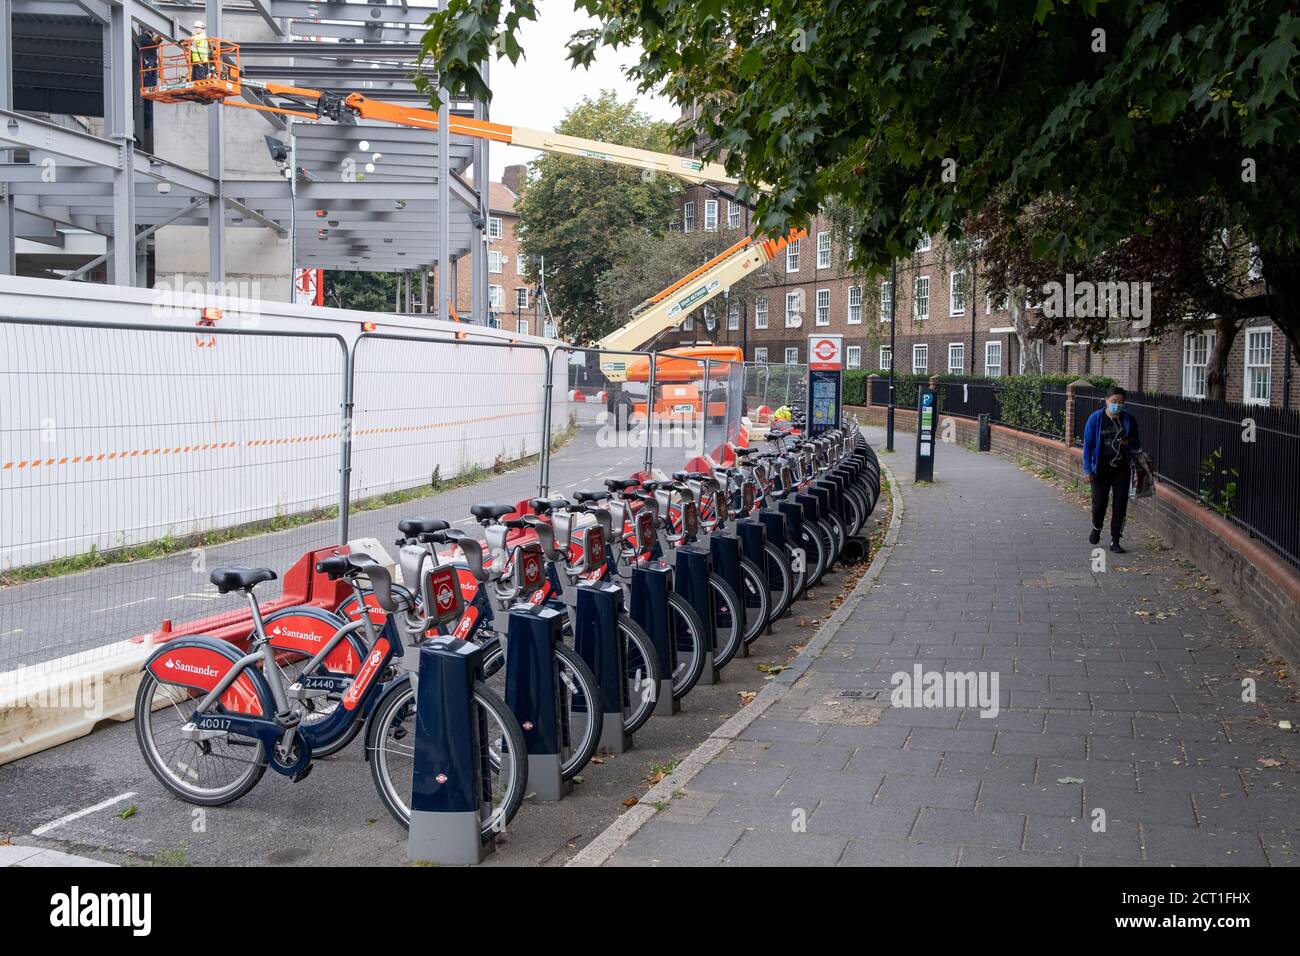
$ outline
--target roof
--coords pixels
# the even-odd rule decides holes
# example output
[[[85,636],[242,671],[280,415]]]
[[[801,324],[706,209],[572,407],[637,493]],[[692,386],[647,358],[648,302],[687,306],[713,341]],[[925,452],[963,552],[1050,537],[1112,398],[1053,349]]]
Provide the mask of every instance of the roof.
[[[509,187],[498,181],[490,181],[489,208],[491,213],[518,216],[515,206],[518,196]],[[465,182],[473,188],[474,182],[473,177],[465,177]]]

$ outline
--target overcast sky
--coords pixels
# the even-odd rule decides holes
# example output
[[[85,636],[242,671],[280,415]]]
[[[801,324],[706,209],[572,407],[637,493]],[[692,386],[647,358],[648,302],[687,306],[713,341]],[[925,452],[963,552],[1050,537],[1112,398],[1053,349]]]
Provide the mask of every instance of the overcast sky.
[[[490,83],[493,93],[490,118],[497,122],[550,131],[561,121],[566,111],[587,95],[594,95],[604,89],[614,89],[622,99],[636,98],[640,109],[655,119],[675,120],[678,112],[666,98],[636,94],[635,84],[623,75],[623,67],[636,59],[639,49],[601,50],[589,70],[570,68],[565,41],[574,31],[597,22],[574,10],[572,0],[539,0],[537,22],[524,24],[520,37],[525,53],[516,66],[503,59],[492,62]],[[506,165],[526,162],[538,155],[536,151],[492,143],[490,150],[491,179],[499,181]]]

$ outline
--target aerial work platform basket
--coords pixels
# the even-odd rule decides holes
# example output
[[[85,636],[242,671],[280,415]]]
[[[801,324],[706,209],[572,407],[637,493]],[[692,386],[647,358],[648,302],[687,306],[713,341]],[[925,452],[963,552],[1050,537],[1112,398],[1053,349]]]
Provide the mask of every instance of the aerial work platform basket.
[[[178,43],[169,41],[141,48],[141,96],[146,99],[166,103],[189,102],[207,103],[241,95],[241,76],[239,44],[214,38],[190,37]]]

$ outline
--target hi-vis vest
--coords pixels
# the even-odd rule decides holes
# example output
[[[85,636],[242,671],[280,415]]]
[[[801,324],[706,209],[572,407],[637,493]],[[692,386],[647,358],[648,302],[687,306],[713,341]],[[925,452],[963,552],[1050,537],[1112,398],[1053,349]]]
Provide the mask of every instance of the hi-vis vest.
[[[194,63],[207,62],[210,58],[210,46],[207,36],[202,34],[196,34],[191,38],[189,47],[190,61]]]

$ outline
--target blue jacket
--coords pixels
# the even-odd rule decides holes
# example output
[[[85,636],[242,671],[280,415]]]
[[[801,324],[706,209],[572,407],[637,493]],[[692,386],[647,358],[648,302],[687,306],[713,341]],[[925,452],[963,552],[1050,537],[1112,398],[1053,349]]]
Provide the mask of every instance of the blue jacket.
[[[1090,416],[1086,423],[1083,437],[1082,458],[1083,474],[1088,475],[1095,474],[1101,450],[1102,421],[1105,414],[1105,409],[1099,409]],[[1128,443],[1122,446],[1122,454],[1126,463],[1130,462],[1131,452],[1140,449],[1141,445],[1137,421],[1133,415],[1126,411],[1121,411],[1119,420],[1124,436],[1128,439]]]

